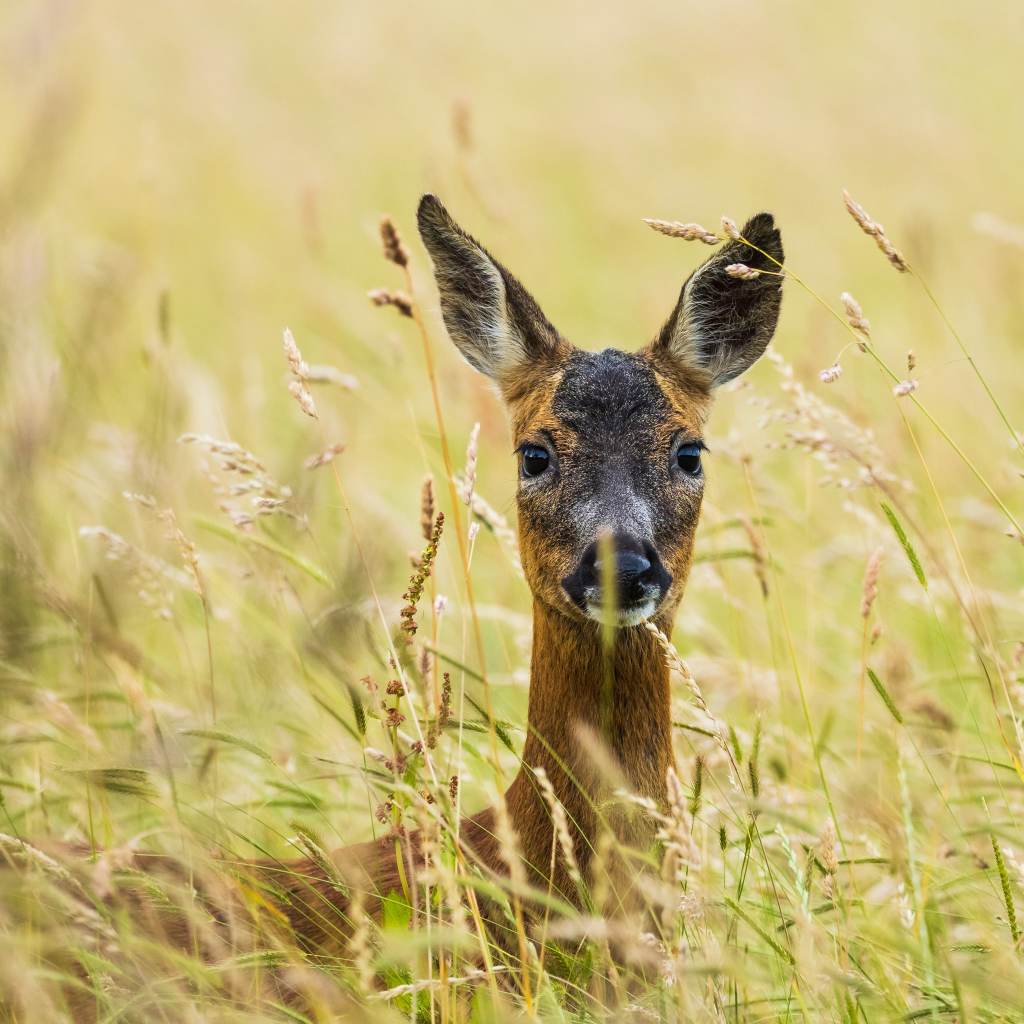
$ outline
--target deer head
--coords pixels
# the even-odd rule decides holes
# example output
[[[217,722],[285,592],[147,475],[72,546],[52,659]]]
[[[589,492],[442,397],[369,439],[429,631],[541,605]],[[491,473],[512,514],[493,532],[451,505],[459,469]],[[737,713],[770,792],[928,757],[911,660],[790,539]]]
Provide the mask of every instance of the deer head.
[[[743,241],[729,241],[688,277],[672,313],[653,342],[637,352],[579,350],[562,337],[519,281],[458,225],[435,196],[425,195],[418,210],[419,231],[433,261],[444,321],[454,344],[473,367],[494,380],[509,412],[518,460],[517,504],[523,566],[534,597],[569,617],[603,620],[610,612],[619,627],[634,626],[650,618],[670,619],[681,597],[689,570],[704,486],[702,462],[703,432],[715,389],[743,372],[763,353],[776,327],[781,299],[781,276],[766,274],[747,280],[730,276],[725,269],[735,262],[773,272],[784,258],[780,235],[769,213],[756,214],[742,229]]]

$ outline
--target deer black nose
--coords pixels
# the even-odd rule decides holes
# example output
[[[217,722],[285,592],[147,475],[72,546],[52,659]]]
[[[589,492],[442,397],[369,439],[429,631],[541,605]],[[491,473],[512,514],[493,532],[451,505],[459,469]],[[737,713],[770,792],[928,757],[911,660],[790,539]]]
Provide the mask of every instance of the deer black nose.
[[[628,586],[641,581],[652,570],[652,562],[641,552],[616,548],[614,552],[614,577],[621,585]],[[600,557],[601,551],[598,547],[597,556],[593,564],[593,571],[599,582],[605,578],[605,569],[603,561]]]
[[[610,546],[596,542],[587,547],[576,570],[562,582],[564,590],[579,608],[586,609],[588,605],[604,605],[609,598],[603,591],[607,579],[613,580],[615,591],[613,599],[618,609],[626,609],[646,601],[658,601],[671,585],[671,577],[665,569],[653,545],[625,535],[615,535]],[[610,571],[604,560],[610,551],[614,561]]]

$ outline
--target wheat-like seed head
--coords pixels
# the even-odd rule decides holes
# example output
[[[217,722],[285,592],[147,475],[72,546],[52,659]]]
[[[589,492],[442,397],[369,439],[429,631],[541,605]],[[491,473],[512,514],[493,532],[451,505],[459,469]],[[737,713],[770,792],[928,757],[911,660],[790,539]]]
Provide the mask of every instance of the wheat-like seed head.
[[[739,241],[742,237],[735,221],[727,216],[723,215],[721,221],[722,234],[732,240]]]
[[[820,381],[827,384],[835,382],[842,375],[842,368],[838,361],[829,367],[820,371],[819,376]]]
[[[436,511],[434,484],[432,476],[428,474],[424,479],[421,486],[420,519],[421,534],[426,542],[431,539]]]
[[[465,504],[471,507],[476,480],[476,471],[478,455],[478,442],[480,427],[480,423],[476,422],[472,428],[467,445],[465,470],[463,476],[463,483],[462,498]]]
[[[849,292],[843,292],[840,297],[849,325],[866,340],[870,338],[870,321],[864,317],[861,306]],[[862,343],[861,347],[863,351],[867,347]]]
[[[408,265],[409,255],[407,250],[395,225],[389,216],[383,215],[380,221],[379,229],[385,258],[391,262],[403,268]]]
[[[340,443],[336,443],[319,453],[309,456],[304,463],[305,468],[311,470],[321,467],[331,462],[345,450],[345,445]]]
[[[644,218],[644,222],[654,230],[669,237],[678,238],[685,240],[698,240],[709,245],[714,245],[722,240],[699,224],[664,220]]]
[[[731,277],[743,280],[753,280],[761,276],[761,271],[750,267],[743,263],[729,264],[725,269],[726,273]]]
[[[319,418],[317,409],[311,393],[304,383],[297,380],[289,381],[288,389],[291,394],[302,411],[311,418],[315,419]]]
[[[864,232],[874,239],[879,248],[894,267],[901,272],[907,272],[910,268],[906,261],[886,235],[883,226],[872,219],[861,205],[851,197],[848,191],[844,189],[843,194],[844,203],[851,216]]]
[[[527,885],[527,881],[523,858],[520,848],[518,836],[512,824],[504,795],[500,795],[495,805],[495,835],[501,855],[516,886],[522,888]]]
[[[413,317],[413,306],[412,299],[405,293],[399,290],[393,290],[381,288],[368,291],[368,297],[374,305],[379,307],[390,306],[394,308],[402,315],[408,317]]]
[[[304,361],[290,329],[286,327],[283,332],[283,345],[288,365],[293,376],[300,380],[305,380],[308,376],[308,366]]]
[[[834,875],[838,872],[837,836],[834,824],[829,818],[823,827],[819,840],[818,854],[823,868],[828,875]]]
[[[178,548],[182,561],[185,566],[191,580],[193,589],[200,597],[205,597],[200,574],[198,556],[196,546],[184,533],[179,526],[173,509],[167,508],[157,515],[168,527],[172,539]]]
[[[862,586],[862,599],[860,612],[863,619],[867,619],[878,594],[878,579],[882,560],[884,552],[882,548],[877,548],[868,559]]]
[[[582,878],[575,852],[565,809],[556,794],[552,784],[543,766],[538,766],[533,769],[550,812],[556,838],[569,876],[578,885],[582,884]]]
[[[304,413],[314,419],[319,418],[315,403],[307,385],[307,381],[309,377],[309,369],[303,358],[292,333],[290,329],[286,327],[283,332],[283,344],[287,362],[293,378],[288,385],[288,389]]]
[[[522,567],[517,536],[508,519],[490,504],[475,488],[469,493],[464,476],[459,475],[455,478],[459,495],[469,494],[470,506],[473,515],[491,530],[499,541],[505,545],[517,573],[522,576]]]

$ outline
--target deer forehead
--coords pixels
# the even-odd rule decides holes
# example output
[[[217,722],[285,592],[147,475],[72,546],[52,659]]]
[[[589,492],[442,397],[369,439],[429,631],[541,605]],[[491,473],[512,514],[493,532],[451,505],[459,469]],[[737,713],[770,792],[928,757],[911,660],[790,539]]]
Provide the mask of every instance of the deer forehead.
[[[550,434],[561,456],[585,449],[613,456],[630,456],[640,459],[662,453],[676,434],[700,438],[711,397],[698,383],[662,374],[647,355],[609,349],[596,353],[574,350],[555,370],[544,375],[511,404],[512,420],[517,443]]]

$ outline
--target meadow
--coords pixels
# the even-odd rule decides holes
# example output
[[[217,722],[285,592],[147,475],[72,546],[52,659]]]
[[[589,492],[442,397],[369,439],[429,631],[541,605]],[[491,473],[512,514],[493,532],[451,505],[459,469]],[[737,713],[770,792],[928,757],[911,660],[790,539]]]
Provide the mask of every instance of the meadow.
[[[1024,215],[1019,186],[1019,13],[998,4],[954,11],[920,3],[837,5],[517,5],[516,15],[443,1],[424,11],[393,5],[105,2],[5,4],[0,17],[0,843],[0,1003],[5,1021],[71,1021],[75,997],[88,997],[99,1021],[1019,1021],[1024,1003],[1024,411]],[[673,725],[680,789],[649,871],[661,881],[653,923],[616,935],[599,893],[529,935],[516,913],[517,889],[467,872],[450,844],[456,817],[492,805],[520,764],[529,678],[531,607],[514,526],[515,462],[500,401],[447,340],[414,212],[421,193],[431,190],[526,283],[557,327],[582,348],[637,348],[655,335],[708,246],[651,232],[644,217],[718,226],[767,208],[781,227],[787,254],[782,319],[768,355],[716,398],[697,558],[674,633]],[[178,892],[227,892],[255,919],[275,914],[260,890],[238,885],[234,865],[249,858],[319,858],[347,844],[426,823],[436,830],[436,871],[378,922],[361,915],[338,957],[315,959],[273,926],[246,949],[182,950],[105,901],[137,850],[166,853],[184,868]],[[468,910],[476,892],[507,906],[516,948],[496,948]],[[409,631],[408,592],[440,510],[446,522]],[[410,251],[409,277],[381,251],[380,217],[390,217]],[[417,316],[369,297],[376,289],[404,292]],[[430,737],[427,756],[396,764],[399,753]]]

